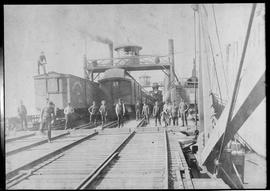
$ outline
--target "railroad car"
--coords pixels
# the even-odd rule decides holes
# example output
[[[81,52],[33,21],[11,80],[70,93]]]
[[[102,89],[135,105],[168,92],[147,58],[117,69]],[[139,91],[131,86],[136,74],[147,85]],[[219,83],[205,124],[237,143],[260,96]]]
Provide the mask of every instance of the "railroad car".
[[[74,108],[76,113],[80,115],[81,118],[89,115],[87,109],[91,105],[93,101],[97,101],[98,106],[102,99],[105,99],[103,92],[99,89],[99,84],[70,74],[64,74],[53,72],[49,72],[47,75],[45,74],[34,76],[35,94],[35,102],[36,108],[39,112],[46,104],[46,100],[47,98],[55,104],[56,111],[58,117],[64,117],[63,110],[67,105],[69,101]]]
[[[149,95],[145,92],[140,84],[127,72],[123,69],[119,68],[112,68],[114,69],[109,69],[104,72],[104,75],[103,79],[99,80],[101,90],[103,91],[107,98],[109,98],[109,105],[113,108],[120,98],[122,99],[126,106],[127,114],[130,118],[135,116],[135,105],[138,99],[141,103],[145,100],[150,106],[150,112],[154,102],[154,101],[153,97]]]

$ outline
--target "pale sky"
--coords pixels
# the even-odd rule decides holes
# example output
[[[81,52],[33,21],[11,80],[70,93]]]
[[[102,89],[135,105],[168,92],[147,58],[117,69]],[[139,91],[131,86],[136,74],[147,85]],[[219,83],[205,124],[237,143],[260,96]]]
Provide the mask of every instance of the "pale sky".
[[[93,41],[89,36],[96,35],[109,39],[114,42],[114,45],[132,43],[143,47],[140,54],[145,54],[164,55],[168,54],[168,39],[172,38],[174,41],[175,55],[175,69],[179,78],[186,78],[191,76],[192,66],[192,62],[194,55],[194,30],[193,11],[190,4],[168,5],[164,4],[158,5],[145,5],[69,5],[65,6],[47,5],[4,5],[4,42],[5,64],[5,93],[6,115],[7,117],[16,115],[16,110],[19,100],[22,99],[27,107],[30,114],[35,114],[34,91],[34,84],[33,75],[37,75],[37,60],[41,51],[44,51],[48,62],[47,70],[71,74],[78,76],[83,77],[83,55],[87,49],[87,58],[109,58],[108,45]],[[226,44],[244,38],[247,23],[250,12],[251,4],[215,4],[215,8],[222,48],[225,49]],[[152,75],[153,81],[161,81],[163,76],[162,72],[148,73]],[[212,5],[206,4],[205,6],[208,12],[209,19],[209,23],[213,23],[212,16]],[[82,35],[82,31],[90,35],[86,37]]]

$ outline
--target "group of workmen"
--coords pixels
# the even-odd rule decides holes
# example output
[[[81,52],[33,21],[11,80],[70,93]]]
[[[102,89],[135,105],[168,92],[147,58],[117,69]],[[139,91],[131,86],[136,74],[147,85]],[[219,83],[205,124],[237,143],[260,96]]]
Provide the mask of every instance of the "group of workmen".
[[[156,101],[154,106],[152,110],[152,116],[155,120],[155,125],[156,127],[158,122],[161,127],[161,121],[165,122],[164,123],[165,128],[166,127],[171,124],[172,121],[174,126],[178,126],[178,119],[180,118],[182,121],[182,126],[188,126],[187,117],[189,108],[187,104],[184,100],[181,100],[178,106],[175,101],[171,105],[170,101],[166,101],[163,105],[157,101]],[[140,120],[142,114],[142,116],[149,124],[150,112],[150,108],[146,102],[144,102],[142,108],[139,101],[138,100],[135,107],[136,113],[136,120]]]
[[[107,121],[108,109],[105,99],[101,101],[101,105],[99,108],[94,100],[93,103],[88,109],[88,110],[90,114],[90,123],[98,124],[97,123],[98,118],[99,114],[101,117],[101,121],[103,126]],[[123,127],[124,121],[124,117],[126,113],[126,110],[125,105],[122,100],[123,99],[119,99],[115,106],[115,112],[117,117],[118,127]]]
[[[152,110],[152,115],[155,120],[155,127],[159,123],[160,126],[163,120],[165,127],[172,124],[170,123],[172,122],[174,126],[178,126],[178,119],[181,118],[182,122],[182,126],[188,126],[187,120],[188,110],[188,106],[182,99],[178,106],[175,101],[172,105],[168,100],[164,105],[159,104],[157,100]],[[44,129],[48,129],[48,141],[51,142],[51,127],[55,122],[55,104],[47,99],[46,106],[41,110],[40,121],[40,132],[44,135]],[[90,123],[97,124],[98,116],[101,116],[101,121],[103,126],[107,122],[108,108],[105,100],[101,100],[101,105],[99,108],[94,100],[93,103],[88,109],[90,116]],[[142,107],[139,101],[135,104],[136,120],[140,120],[142,116],[149,124],[150,112],[150,107],[145,100]],[[124,123],[124,117],[126,113],[125,105],[120,98],[115,106],[115,112],[117,117],[118,127],[123,127]],[[21,123],[22,129],[27,129],[27,118],[26,120],[27,112],[26,107],[24,106],[22,100],[18,109],[18,113]],[[64,110],[65,118],[65,129],[71,128],[72,118],[72,114],[74,113],[74,109],[69,102],[67,106]]]

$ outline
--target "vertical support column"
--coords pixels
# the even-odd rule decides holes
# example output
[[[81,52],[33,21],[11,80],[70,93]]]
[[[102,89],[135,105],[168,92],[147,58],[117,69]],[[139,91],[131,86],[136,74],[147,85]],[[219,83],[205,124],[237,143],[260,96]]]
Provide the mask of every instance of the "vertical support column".
[[[48,86],[48,76],[49,75],[45,74],[45,78],[46,88],[46,99],[49,99]]]
[[[113,65],[113,44],[109,44],[108,47],[109,45],[110,56],[110,60],[111,58],[110,64]]]
[[[67,81],[67,101],[68,103],[71,102],[70,91],[70,79],[68,76]]]
[[[173,39],[169,39],[168,41],[169,51],[170,69],[170,77],[169,81],[170,87],[169,85],[170,91],[170,98],[172,103],[174,102],[175,98],[175,93],[174,76],[174,48]]]
[[[94,81],[94,78],[93,71],[91,71],[90,76],[90,80],[93,81]]]
[[[199,52],[198,59],[198,103],[199,121],[199,132],[200,132],[198,140],[199,144],[199,152],[202,152],[205,145],[205,140],[204,121],[204,107],[203,90],[203,86],[202,81],[203,83],[202,68],[202,48],[201,29],[201,22],[199,6],[198,4],[198,28],[197,26],[198,34],[198,54]],[[199,156],[199,164],[201,161],[200,157]]]
[[[87,57],[85,53],[84,58],[84,67],[83,65],[84,73],[84,77],[85,79],[89,79],[88,73],[87,70]]]

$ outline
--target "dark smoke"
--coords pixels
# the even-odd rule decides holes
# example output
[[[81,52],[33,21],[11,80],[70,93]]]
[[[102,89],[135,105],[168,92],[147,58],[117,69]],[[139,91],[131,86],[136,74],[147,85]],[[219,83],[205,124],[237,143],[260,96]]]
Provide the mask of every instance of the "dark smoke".
[[[113,44],[113,41],[105,37],[103,37],[96,35],[91,34],[84,30],[78,30],[83,37],[89,37],[93,40],[97,42],[100,42],[105,44],[109,44],[109,45]]]

